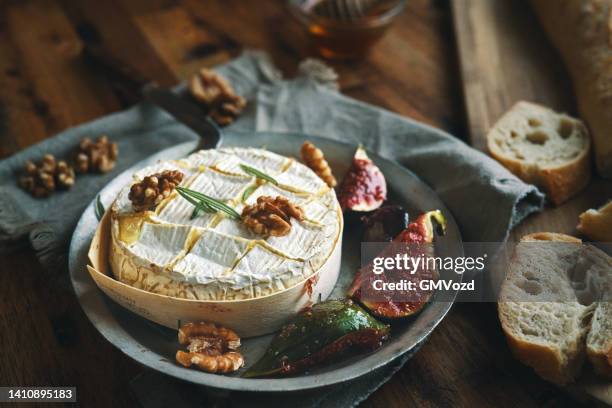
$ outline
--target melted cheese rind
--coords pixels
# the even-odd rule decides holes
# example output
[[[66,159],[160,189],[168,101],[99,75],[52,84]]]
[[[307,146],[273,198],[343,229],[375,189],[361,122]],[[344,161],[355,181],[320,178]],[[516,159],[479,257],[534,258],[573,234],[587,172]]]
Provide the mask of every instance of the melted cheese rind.
[[[327,184],[312,171],[299,163],[292,161],[288,168],[276,177],[275,178],[281,187],[287,190],[312,194],[320,193],[328,188]]]
[[[287,199],[293,203],[301,206],[313,199],[313,196],[306,194],[302,194],[282,189],[282,188],[269,183],[264,183],[266,184],[261,185],[245,200],[244,204],[248,205],[252,205],[256,203],[258,198],[262,196],[269,196],[274,197],[279,196],[283,197]]]
[[[243,223],[239,221],[224,217],[214,226],[214,230],[220,233],[226,234],[242,238],[251,240],[255,240],[260,238],[255,234],[245,227]],[[239,209],[238,212],[242,212]]]
[[[189,252],[173,266],[173,271],[178,273],[185,277],[185,280],[191,283],[208,284],[213,283],[218,280],[223,280],[225,275],[230,273],[236,262],[249,249],[250,241],[237,238],[209,230],[204,230]]]
[[[219,150],[228,156],[214,165],[214,168],[222,172],[239,175],[250,175],[239,166],[242,164],[252,167],[269,175],[274,176],[282,172],[289,163],[290,159],[274,153],[265,150],[252,148],[224,148]]]
[[[234,220],[221,213],[212,214],[204,213],[192,219],[193,206],[175,192],[161,203],[154,212],[135,213],[127,196],[131,185],[126,186],[119,194],[112,207],[112,241],[111,262],[116,278],[137,288],[169,296],[191,299],[212,300],[248,299],[268,295],[288,288],[306,279],[320,268],[335,248],[342,225],[342,214],[334,192],[330,189],[307,167],[288,158],[260,149],[223,148],[198,152],[182,160],[157,164],[137,173],[134,182],[149,174],[168,169],[178,169],[186,174],[182,185],[223,201],[240,213],[245,205],[254,204],[260,196],[283,196],[303,208],[306,218],[302,221],[292,220],[292,228],[289,236],[279,237],[257,236],[243,226],[241,220]],[[244,173],[240,168],[239,163],[245,163],[278,179],[278,186]],[[145,220],[134,225],[130,234],[121,236],[120,221],[127,217]],[[243,200],[243,192],[256,182],[258,188],[247,198]]]
[[[319,253],[327,246],[334,243],[333,236],[333,229],[315,225],[304,221],[300,222],[292,219],[291,222],[292,227],[290,232],[287,236],[279,237],[270,236],[266,241],[270,246],[280,253],[288,257],[303,259],[308,259],[314,257]]]
[[[163,225],[144,222],[142,225],[139,239],[134,243],[127,246],[128,250],[146,263],[150,263],[161,266],[167,265],[184,251],[187,237],[192,227],[186,226]]]
[[[287,288],[293,282],[301,280],[307,276],[305,261],[288,259],[261,245],[256,244],[238,263],[231,273],[233,288],[238,290],[246,288],[254,291],[254,297],[270,293],[275,288],[281,290]]]

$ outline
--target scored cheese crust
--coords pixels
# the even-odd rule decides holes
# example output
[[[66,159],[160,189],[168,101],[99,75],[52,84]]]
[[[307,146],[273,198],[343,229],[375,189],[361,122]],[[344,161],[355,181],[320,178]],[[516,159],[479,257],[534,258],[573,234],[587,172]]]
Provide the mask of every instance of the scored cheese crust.
[[[223,148],[196,152],[185,159],[158,163],[137,172],[132,182],[121,191],[111,207],[112,244],[110,254],[110,264],[116,279],[131,286],[151,292],[174,297],[202,300],[231,300],[256,298],[281,291],[303,281],[318,271],[335,249],[342,227],[342,213],[335,194],[312,170],[297,161],[265,150],[253,148]],[[134,210],[128,197],[130,186],[145,176],[170,169],[179,170],[185,175],[180,185],[221,200],[240,213],[245,205],[253,204],[261,196],[283,196],[304,209],[304,221],[291,220],[292,229],[287,236],[277,237],[257,236],[247,229],[240,220],[234,220],[221,213],[213,214],[202,212],[195,218],[191,218],[194,207],[175,191],[152,211],[138,212]],[[239,164],[246,164],[271,176],[277,181],[277,185],[258,179],[243,171]],[[248,197],[244,197],[245,190],[256,187]]]

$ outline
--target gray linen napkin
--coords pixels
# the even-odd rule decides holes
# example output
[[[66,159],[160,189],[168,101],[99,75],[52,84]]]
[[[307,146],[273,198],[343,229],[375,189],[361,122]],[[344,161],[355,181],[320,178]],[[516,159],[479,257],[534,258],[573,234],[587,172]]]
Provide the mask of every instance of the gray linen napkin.
[[[249,50],[240,57],[218,68],[249,101],[248,110],[228,129],[247,130],[297,131],[364,145],[386,157],[397,160],[416,173],[437,192],[459,223],[465,241],[500,242],[506,239],[510,229],[527,215],[542,208],[544,197],[534,186],[526,185],[493,160],[446,133],[395,114],[346,97],[337,92],[336,74],[319,61],[308,60],[301,64],[299,77],[284,81],[265,54]],[[129,109],[65,131],[0,162],[0,248],[5,252],[28,237],[42,264],[50,268],[65,268],[68,240],[82,211],[104,185],[121,171],[155,152],[178,143],[196,139],[197,135],[165,113],[150,105],[142,104]],[[77,147],[80,137],[105,134],[119,143],[120,153],[116,169],[109,174],[80,176],[72,190],[56,194],[45,200],[34,199],[16,187],[16,176],[27,159],[39,159],[46,151],[65,158]],[[301,407],[344,407],[358,404],[392,376],[409,357],[407,355],[361,379],[312,393],[257,395],[232,393],[232,401],[254,406],[283,403]],[[159,406],[160,401],[181,401],[174,406],[187,407],[194,405],[203,398],[202,393],[191,392],[192,400],[182,392],[188,386],[154,373],[148,373],[132,381],[132,387],[144,406]]]

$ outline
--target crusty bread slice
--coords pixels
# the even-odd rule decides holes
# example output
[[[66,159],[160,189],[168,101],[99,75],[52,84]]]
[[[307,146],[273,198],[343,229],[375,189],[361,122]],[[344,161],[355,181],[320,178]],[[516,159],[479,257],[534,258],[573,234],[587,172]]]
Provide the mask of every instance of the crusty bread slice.
[[[577,259],[582,241],[560,234],[539,234],[531,236],[524,237],[517,246],[504,281],[498,304],[498,312],[502,327],[512,351],[519,360],[533,368],[541,377],[558,384],[567,384],[577,377],[583,364],[585,353],[585,340],[588,329],[588,320],[591,310],[578,302],[570,282],[566,277],[571,263]],[[534,245],[533,242],[547,240],[564,241],[558,245]]]
[[[587,338],[587,351],[589,359],[595,368],[596,372],[604,376],[612,378],[612,299],[600,302],[593,316],[590,331]]]
[[[558,205],[574,195],[589,183],[591,175],[590,152],[590,139],[586,126],[579,120],[564,114],[559,114],[548,108],[529,102],[522,101],[517,103],[496,122],[487,135],[488,150],[492,156],[520,178],[529,183],[535,184],[543,189],[553,203]]]
[[[595,241],[608,242],[612,242],[612,200],[597,210],[595,209],[590,209],[582,213],[579,217],[580,221],[577,227],[577,229],[590,239]]]
[[[549,233],[535,233],[523,237],[517,246],[510,262],[507,275],[503,284],[498,305],[499,317],[510,347],[519,360],[535,369],[540,376],[558,384],[566,384],[574,380],[579,374],[587,354],[598,372],[605,375],[612,375],[612,258],[595,246],[582,244],[580,239],[563,234]],[[550,241],[542,245],[536,243]]]

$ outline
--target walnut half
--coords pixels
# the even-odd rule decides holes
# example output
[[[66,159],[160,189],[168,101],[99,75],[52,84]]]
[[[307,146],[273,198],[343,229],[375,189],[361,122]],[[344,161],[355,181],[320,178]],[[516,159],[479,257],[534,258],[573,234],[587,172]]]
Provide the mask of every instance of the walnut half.
[[[135,210],[139,211],[150,210],[154,208],[165,198],[169,196],[176,187],[183,180],[184,174],[177,170],[166,170],[160,173],[157,173],[144,177],[142,181],[136,183],[131,186],[128,196]]]
[[[248,228],[257,234],[263,235],[280,236],[288,235],[291,229],[290,219],[294,218],[298,220],[303,220],[303,211],[299,206],[295,205],[284,197],[278,196],[275,198],[268,196],[262,196],[257,199],[256,204],[250,205],[245,207],[242,212],[242,221]]]
[[[311,142],[307,141],[302,144],[301,151],[300,150],[302,161],[318,175],[328,186],[332,188],[336,186],[337,182],[327,161],[324,156],[323,152]]]
[[[187,346],[187,351],[177,350],[176,357],[177,362],[186,367],[190,367],[193,365],[204,371],[212,373],[227,373],[235,371],[244,365],[244,357],[237,351],[241,344],[239,336],[232,330],[217,326],[212,323],[201,322],[197,323],[187,323],[180,327],[178,335],[179,343],[184,346]]]

